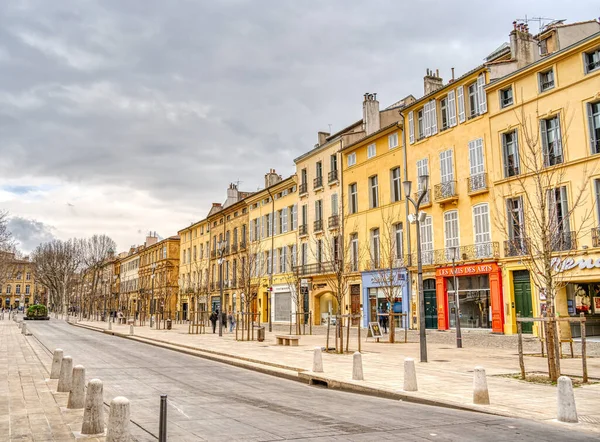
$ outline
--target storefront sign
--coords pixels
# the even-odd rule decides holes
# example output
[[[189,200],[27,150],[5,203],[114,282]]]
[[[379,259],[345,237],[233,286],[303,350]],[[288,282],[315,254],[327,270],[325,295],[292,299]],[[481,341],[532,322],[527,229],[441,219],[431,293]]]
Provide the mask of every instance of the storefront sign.
[[[490,273],[496,270],[496,265],[492,263],[490,264],[482,264],[462,266],[456,266],[456,275],[470,275]],[[436,270],[436,276],[454,276],[453,267],[447,267],[445,268],[441,268]]]
[[[600,258],[582,258],[576,259],[572,257],[568,257],[566,258],[553,258],[551,261],[551,265],[554,271],[561,273],[565,271],[573,269],[577,267],[582,270],[600,268]]]
[[[390,284],[396,286],[403,285],[406,280],[406,273],[402,270],[396,270],[392,272],[388,270],[381,270],[370,275],[370,286],[374,287],[381,286],[389,286]]]

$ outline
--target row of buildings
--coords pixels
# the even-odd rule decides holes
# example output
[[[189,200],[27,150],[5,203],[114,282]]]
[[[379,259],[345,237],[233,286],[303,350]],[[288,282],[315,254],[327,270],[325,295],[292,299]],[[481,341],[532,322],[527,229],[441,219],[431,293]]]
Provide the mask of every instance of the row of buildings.
[[[45,303],[47,298],[45,288],[36,281],[33,263],[26,257],[20,257],[11,252],[0,252],[0,309],[12,310],[16,309],[25,308],[37,303]]]
[[[214,203],[206,217],[161,241],[151,235],[144,244],[119,255],[110,266],[114,274],[113,293],[130,312],[148,310],[148,294],[154,280],[155,309],[166,309],[184,319],[193,311],[224,309],[236,311],[249,307],[265,321],[306,320],[295,313],[311,312],[313,323],[320,324],[329,313],[361,314],[364,327],[382,310],[402,312],[404,325],[446,330],[454,326],[454,279],[456,275],[461,327],[511,334],[516,332],[516,315],[528,317],[544,314],[547,296],[554,296],[558,315],[589,314],[588,333],[600,333],[600,24],[595,20],[576,23],[553,22],[533,36],[525,24],[514,23],[507,42],[501,45],[469,72],[444,82],[437,70],[426,70],[422,97],[410,95],[382,110],[375,93],[363,95],[362,118],[336,133],[319,132],[316,146],[294,160],[297,172],[284,179],[273,170],[267,172],[263,191],[243,192],[231,183],[224,203]],[[418,232],[422,254],[425,324],[419,324],[416,241]],[[537,274],[553,271],[560,280],[552,295],[546,293]],[[538,269],[536,262],[543,253],[540,244],[551,240],[552,268]],[[407,197],[422,201],[418,218]],[[219,305],[222,280],[224,306]],[[419,233],[412,222],[419,218]]]

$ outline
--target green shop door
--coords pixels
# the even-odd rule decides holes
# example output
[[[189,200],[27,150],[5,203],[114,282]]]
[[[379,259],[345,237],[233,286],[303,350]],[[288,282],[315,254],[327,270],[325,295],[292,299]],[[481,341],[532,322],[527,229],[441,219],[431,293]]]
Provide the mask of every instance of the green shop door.
[[[522,317],[533,317],[530,276],[529,271],[525,270],[521,271],[517,271],[513,272],[513,287],[515,303],[515,311]],[[533,322],[526,322],[521,324],[523,333],[532,333],[533,327]]]
[[[425,307],[425,323],[426,329],[438,329],[437,305],[436,294],[435,279],[428,279],[423,282],[423,288]]]

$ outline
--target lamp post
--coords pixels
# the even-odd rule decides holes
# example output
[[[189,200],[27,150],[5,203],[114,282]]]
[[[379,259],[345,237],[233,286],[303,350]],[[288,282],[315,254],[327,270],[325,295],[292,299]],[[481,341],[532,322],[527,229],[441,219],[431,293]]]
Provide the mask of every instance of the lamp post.
[[[150,328],[154,327],[153,326],[154,312],[154,281],[155,275],[156,263],[152,263],[151,268],[152,268],[151,283],[151,293],[150,314]]]
[[[223,258],[227,244],[227,241],[221,240],[218,244],[219,257],[218,264],[219,262],[220,288],[220,309],[219,316],[220,314],[219,321],[219,336],[222,337],[223,333],[223,307],[224,309],[223,302],[223,264],[224,258]]]
[[[459,305],[459,301],[458,280],[456,270],[456,258],[459,251],[459,246],[455,246],[450,248],[453,253],[452,257],[453,273],[453,282],[455,301],[455,316],[456,338],[456,342],[457,348],[462,348],[462,340],[460,320]]]
[[[425,320],[425,305],[423,293],[423,281],[422,260],[420,230],[421,214],[419,211],[420,206],[428,191],[428,175],[423,175],[418,177],[419,183],[420,193],[416,201],[410,197],[411,193],[412,181],[403,181],[403,186],[405,194],[407,200],[411,202],[415,209],[415,215],[413,218],[416,225],[417,267],[418,276],[417,283],[417,288],[419,296],[419,320],[420,350],[420,362],[427,362],[427,350]]]
[[[103,322],[106,321],[106,298],[107,282],[105,278],[103,279],[104,291],[103,289],[104,304],[103,311],[104,309],[103,316]]]

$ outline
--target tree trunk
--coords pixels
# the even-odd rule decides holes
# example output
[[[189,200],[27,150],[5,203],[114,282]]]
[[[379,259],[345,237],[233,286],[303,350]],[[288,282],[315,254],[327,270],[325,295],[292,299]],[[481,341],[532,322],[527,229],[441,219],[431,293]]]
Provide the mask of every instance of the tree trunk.
[[[395,343],[395,318],[391,312],[389,317],[388,315],[388,325],[390,330],[389,337],[389,343]]]
[[[552,382],[556,382],[560,374],[560,368],[558,360],[559,355],[556,353],[557,345],[556,345],[558,337],[556,328],[557,322],[553,320],[555,317],[552,306],[548,306],[548,317],[551,320],[547,323],[546,332],[546,338],[547,356],[549,377]]]

